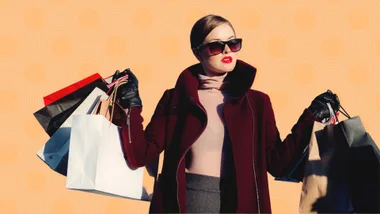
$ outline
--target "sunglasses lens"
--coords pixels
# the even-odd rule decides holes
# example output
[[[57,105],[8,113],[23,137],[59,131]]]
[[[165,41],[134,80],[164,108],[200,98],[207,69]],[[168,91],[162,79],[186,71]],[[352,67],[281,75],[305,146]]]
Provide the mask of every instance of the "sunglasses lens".
[[[209,50],[212,55],[214,55],[218,54],[222,52],[224,48],[224,45],[219,43],[220,42],[212,42],[214,43],[210,43],[209,46]]]
[[[223,52],[225,47],[225,45],[226,43],[232,52],[236,52],[240,50],[241,48],[241,44],[242,40],[240,39],[234,39],[227,42],[213,42],[206,44],[205,48],[206,47],[207,47],[211,55],[215,55],[219,54]]]
[[[231,40],[228,44],[229,47],[232,52],[236,52],[240,50],[241,48],[241,40],[233,39],[235,40]]]

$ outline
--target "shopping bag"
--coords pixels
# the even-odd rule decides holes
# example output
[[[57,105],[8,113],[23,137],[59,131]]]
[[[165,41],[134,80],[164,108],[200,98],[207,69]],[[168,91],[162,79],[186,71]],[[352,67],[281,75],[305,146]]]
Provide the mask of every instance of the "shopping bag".
[[[355,212],[360,213],[380,213],[380,153],[379,149],[374,141],[366,131],[362,122],[359,116],[356,116],[341,122],[334,127],[334,134],[338,140],[347,144],[349,148],[348,159],[348,180],[350,193]]]
[[[104,116],[107,120],[111,121],[112,117],[112,123],[118,126],[121,126],[121,123],[126,123],[125,116],[128,112],[128,109],[124,110],[123,109],[116,100],[116,96],[117,88],[122,85],[128,83],[128,75],[126,75],[112,82],[116,86],[114,91],[113,88],[109,97],[105,100],[101,99],[95,107],[93,114],[100,114]],[[162,167],[159,167],[159,158],[146,165],[146,172],[148,175],[144,174],[144,182],[151,182],[152,179],[146,177],[158,178],[158,175],[161,171]],[[150,188],[146,188],[147,193],[153,193],[153,186]]]
[[[96,193],[103,193],[136,199],[141,199],[143,191],[143,168],[133,169],[129,168],[122,152],[120,136],[119,137],[120,128],[110,122],[102,115],[76,115],[73,119],[73,124],[71,134],[70,150],[68,164],[68,168],[66,182],[66,188],[71,189],[92,191]]]
[[[341,141],[337,140],[334,134],[334,125],[326,125],[316,122],[314,124],[312,138],[310,141],[308,162],[306,163],[301,195],[299,209],[300,213],[335,213],[346,212],[350,213],[354,212],[350,192],[348,180],[348,146]]]
[[[328,213],[349,212],[353,212],[352,202],[350,197],[348,181],[347,175],[348,175],[347,159],[348,155],[347,146],[338,141],[334,137],[334,124],[326,125],[318,122],[314,122],[313,130],[309,146],[309,153],[308,160],[305,166],[299,209],[300,213]]]
[[[94,74],[83,79],[66,87],[59,90],[44,97],[43,98],[45,106],[47,106],[64,97],[69,94],[70,94],[79,89],[95,81],[95,80],[102,79],[101,75],[97,73]],[[107,84],[108,88],[112,87],[116,83],[128,78],[128,74],[116,80],[112,81],[112,80],[113,75],[106,78],[102,80]],[[126,69],[129,70],[129,69],[130,68]]]
[[[290,166],[286,169],[285,176],[279,177],[275,177],[275,180],[278,181],[293,182],[298,183],[302,181],[303,179],[305,166],[308,160],[310,149],[309,145],[304,148],[304,149],[300,158],[295,159],[291,161]],[[331,124],[336,124],[338,115],[339,115],[339,112],[335,112],[335,116],[330,115],[330,118],[322,123],[326,125]]]
[[[109,111],[98,111],[102,105],[98,104],[92,115],[75,115],[73,119],[67,177],[66,182],[66,188],[70,189],[87,191],[91,192],[140,200],[150,200],[144,191],[143,182],[143,168],[133,169],[129,167],[124,156],[120,134],[121,128],[112,123],[113,110],[115,105],[112,105],[109,119],[100,113],[106,113]],[[112,104],[115,92],[107,101]],[[104,100],[99,102],[106,104]]]
[[[309,153],[308,151],[307,161],[305,165],[304,174],[301,193],[301,197],[300,201],[299,208],[300,213],[311,213],[312,211],[317,212],[313,207],[315,203],[320,197],[324,197],[326,195],[327,185],[327,175],[326,168],[323,161],[321,159],[316,138],[316,132],[322,130],[327,125],[315,121],[313,126],[311,138],[308,147]]]
[[[315,122],[313,132],[309,147],[310,151],[308,161],[306,165],[299,208],[301,213],[319,212],[332,213],[340,212],[371,213],[380,213],[380,152],[374,141],[365,130],[359,116],[351,118],[345,110],[341,107],[344,111],[344,114],[348,119],[333,125],[324,126]]]
[[[99,79],[103,78],[97,73],[94,74],[81,80],[66,87],[59,90],[44,97],[43,98],[45,106],[47,106],[52,103],[81,88],[85,86],[98,79]]]
[[[328,104],[330,112],[330,118],[333,118],[333,123],[327,125],[315,121],[313,128],[309,145],[309,151],[308,160],[305,165],[303,181],[299,209],[300,213],[326,213],[349,212],[353,212],[354,209],[352,203],[349,191],[348,177],[348,144],[338,139],[338,137],[334,135],[334,129],[338,121],[334,114],[330,104]]]
[[[105,92],[99,88],[95,88],[63,123],[55,133],[51,137],[41,149],[37,153],[38,157],[46,163],[50,168],[59,173],[66,176],[67,171],[67,167],[68,155],[70,140],[70,136],[72,121],[74,115],[83,115],[90,114],[93,110],[96,104],[102,97],[104,99],[108,97]]]
[[[46,132],[51,136],[56,132],[56,131],[62,124],[75,110],[84,100],[96,87],[106,92],[110,89],[108,88],[106,83],[100,78],[81,88],[52,103],[46,106],[34,113],[35,117]]]

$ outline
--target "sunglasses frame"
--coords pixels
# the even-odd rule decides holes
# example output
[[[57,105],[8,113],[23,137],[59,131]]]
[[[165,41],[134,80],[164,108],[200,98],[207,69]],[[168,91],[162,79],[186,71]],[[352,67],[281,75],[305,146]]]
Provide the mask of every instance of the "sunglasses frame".
[[[226,44],[231,50],[229,43],[232,43],[232,41],[236,40],[238,41],[237,44],[240,43],[240,48],[236,51],[234,51],[230,50],[233,52],[237,52],[241,50],[242,46],[242,38],[236,38],[226,41],[216,41],[204,44],[202,44],[192,50],[199,52],[203,49],[210,46],[212,44],[218,43],[223,45],[223,48],[221,52],[214,54],[213,55],[209,49],[208,52],[210,56],[217,55],[223,52],[225,48]]]

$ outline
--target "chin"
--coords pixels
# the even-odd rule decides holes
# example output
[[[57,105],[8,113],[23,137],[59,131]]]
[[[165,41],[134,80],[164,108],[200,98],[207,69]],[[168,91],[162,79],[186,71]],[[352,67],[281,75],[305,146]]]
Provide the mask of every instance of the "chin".
[[[220,71],[223,72],[229,72],[233,71],[236,65],[236,61],[233,62],[229,64],[226,64],[222,63],[222,65],[220,67]]]
[[[230,63],[231,64],[226,64],[221,62],[216,64],[213,65],[215,66],[210,66],[209,69],[211,71],[214,73],[222,74],[228,72],[232,72],[234,69],[236,65],[236,60]]]

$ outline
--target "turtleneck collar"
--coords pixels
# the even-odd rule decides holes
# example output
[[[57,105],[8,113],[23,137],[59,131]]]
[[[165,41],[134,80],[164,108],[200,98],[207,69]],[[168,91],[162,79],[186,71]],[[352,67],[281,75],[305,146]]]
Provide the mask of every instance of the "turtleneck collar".
[[[216,89],[221,90],[225,83],[224,80],[228,73],[229,72],[227,72],[222,75],[218,76],[208,76],[204,74],[198,73],[199,84],[198,89],[203,89],[201,90],[208,89]]]
[[[243,96],[252,87],[257,71],[255,67],[243,61],[238,59],[235,67],[233,71],[227,73],[227,76],[225,77],[226,85],[224,90],[228,92],[232,97],[232,99],[237,99]],[[175,85],[175,89],[179,92],[181,97],[191,102],[198,103],[199,101],[198,95],[199,83],[198,73],[203,71],[203,67],[200,62],[188,67],[181,72],[177,80]]]

